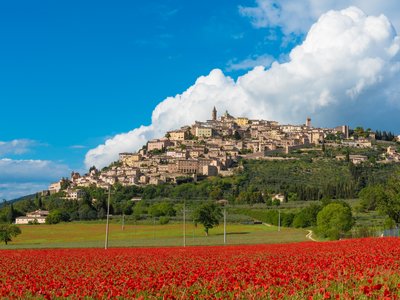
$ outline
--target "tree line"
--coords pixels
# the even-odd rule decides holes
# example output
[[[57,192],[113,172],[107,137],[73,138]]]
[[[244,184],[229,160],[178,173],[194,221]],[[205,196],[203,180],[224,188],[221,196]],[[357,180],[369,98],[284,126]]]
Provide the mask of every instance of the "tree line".
[[[377,140],[390,141],[394,141],[396,137],[396,136],[393,132],[389,131],[383,131],[377,130],[375,133],[375,137]]]
[[[360,202],[360,206],[362,210],[367,211],[377,211],[382,214],[387,216],[386,223],[386,227],[390,228],[394,228],[400,224],[400,172],[395,172],[385,184],[380,184],[372,185],[368,186],[361,190],[359,194]]]
[[[355,165],[350,162],[322,159],[315,160],[304,159],[281,161],[243,161],[241,168],[232,177],[211,177],[198,182],[188,182],[175,185],[169,184],[138,186],[123,186],[119,184],[114,184],[111,196],[110,214],[138,215],[140,210],[136,202],[130,200],[134,198],[140,198],[144,200],[171,199],[191,199],[214,200],[226,199],[232,204],[250,204],[263,203],[268,206],[279,205],[280,200],[273,200],[274,195],[282,194],[286,201],[297,201],[320,200],[324,198],[337,199],[343,199],[356,198],[361,190],[369,186],[384,185],[399,166],[391,164],[376,164],[366,163]],[[11,205],[4,205],[0,210],[0,222],[8,222],[31,211],[38,209],[45,209],[51,212],[49,220],[53,222],[71,220],[92,220],[105,218],[107,210],[107,190],[95,187],[84,187],[85,195],[80,201],[74,201],[63,199],[64,195],[60,193],[48,196],[35,195],[34,197],[19,201]]]

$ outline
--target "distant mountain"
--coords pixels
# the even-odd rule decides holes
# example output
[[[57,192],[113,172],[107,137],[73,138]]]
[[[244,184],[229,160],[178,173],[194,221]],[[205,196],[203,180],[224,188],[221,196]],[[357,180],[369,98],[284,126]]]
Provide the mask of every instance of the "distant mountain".
[[[0,203],[0,210],[3,207],[4,203],[11,204],[9,203],[14,203],[20,201],[32,198],[36,195],[34,194],[29,194],[31,195],[27,195],[11,200],[9,200],[5,202],[4,201]]]

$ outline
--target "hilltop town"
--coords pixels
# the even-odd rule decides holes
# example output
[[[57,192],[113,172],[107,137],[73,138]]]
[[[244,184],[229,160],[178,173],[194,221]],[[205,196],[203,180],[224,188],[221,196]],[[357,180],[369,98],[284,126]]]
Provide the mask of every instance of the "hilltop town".
[[[224,176],[232,174],[240,159],[264,159],[282,153],[288,154],[291,150],[316,147],[320,148],[324,145],[365,148],[372,147],[372,142],[375,138],[375,133],[368,131],[361,136],[349,138],[349,126],[343,125],[333,128],[318,128],[312,126],[311,118],[307,118],[305,124],[297,125],[282,125],[275,121],[255,120],[243,117],[235,117],[226,112],[218,118],[215,106],[211,114],[211,119],[206,121],[197,121],[190,126],[184,126],[179,129],[167,132],[165,137],[148,141],[137,153],[120,153],[119,160],[104,168],[100,171],[93,167],[89,170],[88,174],[82,176],[78,173],[72,172],[70,180],[63,179],[50,185],[46,194],[53,194],[65,189],[68,199],[78,199],[83,196],[83,191],[78,188],[94,186],[106,189],[117,182],[124,186],[135,185],[156,185],[164,183],[176,183],[189,177],[196,181],[198,178],[219,175]],[[386,160],[400,161],[400,156],[393,147],[388,147]],[[366,156],[352,154],[351,159],[355,164],[367,160]]]

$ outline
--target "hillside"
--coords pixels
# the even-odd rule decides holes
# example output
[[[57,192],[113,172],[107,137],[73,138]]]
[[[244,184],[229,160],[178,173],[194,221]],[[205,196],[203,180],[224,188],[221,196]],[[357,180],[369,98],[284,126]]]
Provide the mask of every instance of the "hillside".
[[[163,139],[150,141],[137,153],[121,153],[119,160],[100,170],[93,167],[84,175],[73,172],[70,179],[64,178],[50,185],[49,190],[30,196],[24,197],[0,209],[0,222],[11,222],[17,217],[38,209],[50,210],[47,223],[55,223],[71,221],[104,219],[107,215],[108,190],[110,190],[110,215],[126,215],[131,220],[164,224],[171,222],[181,222],[184,202],[190,219],[198,206],[206,201],[227,200],[231,209],[229,222],[247,222],[256,219],[277,225],[279,213],[276,208],[282,207],[282,226],[303,228],[316,226],[317,216],[326,206],[332,205],[349,212],[349,224],[353,225],[351,211],[362,209],[367,214],[362,217],[372,216],[369,211],[379,212],[379,225],[393,227],[393,221],[397,222],[395,206],[386,201],[394,196],[381,188],[397,178],[393,179],[400,169],[398,162],[400,158],[399,143],[376,140],[380,136],[369,130],[364,131],[361,127],[351,130],[346,126],[328,129],[311,127],[310,119],[303,125],[280,125],[276,122],[232,117],[227,113],[218,120],[215,111],[212,120],[168,132]],[[361,193],[363,198],[357,207],[352,207],[342,200],[357,199]],[[388,222],[380,216],[389,216],[392,221]],[[252,209],[254,204],[260,207],[256,210]]]
[[[26,195],[18,198],[7,201],[4,201],[0,203],[0,209],[4,206],[8,204],[15,203],[19,201],[27,200],[33,198],[34,198],[35,194],[29,194],[31,195]]]

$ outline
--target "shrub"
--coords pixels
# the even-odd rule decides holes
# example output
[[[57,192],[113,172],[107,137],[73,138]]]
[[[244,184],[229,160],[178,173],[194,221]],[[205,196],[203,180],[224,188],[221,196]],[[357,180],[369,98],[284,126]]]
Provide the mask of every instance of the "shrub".
[[[171,219],[167,216],[161,216],[159,219],[159,223],[162,225],[168,224],[170,220]]]
[[[336,202],[327,205],[318,213],[317,218],[317,233],[323,237],[326,237],[332,240],[337,240],[342,235],[351,229],[354,223],[354,221],[350,207],[344,204]]]

